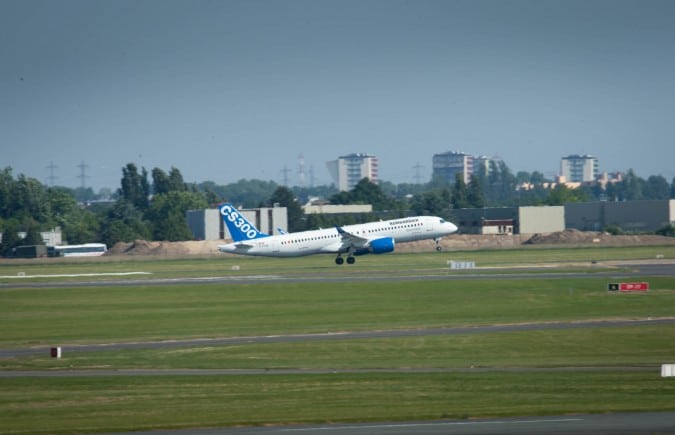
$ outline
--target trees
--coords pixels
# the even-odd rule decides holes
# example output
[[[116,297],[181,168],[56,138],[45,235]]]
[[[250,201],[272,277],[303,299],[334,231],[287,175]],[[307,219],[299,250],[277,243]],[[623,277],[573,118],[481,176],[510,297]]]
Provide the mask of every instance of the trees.
[[[207,204],[204,196],[198,193],[177,190],[173,190],[168,192],[155,195],[150,206],[146,212],[145,217],[149,224],[151,231],[154,240],[165,240],[170,241],[191,240],[193,236],[187,224],[185,216],[187,211],[193,209],[201,209],[206,208]]]
[[[202,192],[209,191],[215,194],[217,201],[222,201],[226,200],[237,206],[248,208],[257,207],[267,202],[278,186],[274,181],[251,180],[243,179],[227,185],[218,185],[212,182],[205,182],[197,184],[197,189]]]
[[[2,256],[12,256],[13,250],[15,247],[20,245],[21,239],[18,234],[19,230],[17,222],[14,220],[8,220],[4,222],[2,228],[2,243],[0,243],[0,252]]]
[[[144,167],[140,175],[137,168],[134,163],[129,163],[122,169],[123,175],[121,181],[120,196],[135,207],[143,211],[148,208],[149,200],[150,188],[147,171]]]
[[[157,167],[152,170],[152,186],[154,193],[151,202],[149,197],[150,187],[147,178],[147,171],[143,168],[141,174],[132,162],[123,169],[123,177],[121,181],[120,197],[106,217],[102,230],[104,240],[109,246],[122,240],[127,242],[137,239],[149,239],[175,241],[192,239],[185,216],[187,210],[205,208],[207,204],[204,194],[189,191],[178,168],[172,167],[169,174]]]
[[[399,210],[402,206],[395,199],[385,195],[378,185],[372,182],[367,178],[362,178],[353,189],[347,192],[340,192],[334,195],[330,198],[330,202],[336,204],[372,204],[374,210],[382,211],[389,210]]]
[[[470,206],[474,208],[481,208],[485,206],[485,200],[482,187],[480,183],[479,178],[475,175],[471,175],[469,183],[467,187],[467,200]]]
[[[78,204],[76,198],[91,199],[92,189],[71,189],[63,187],[46,187],[37,180],[22,175],[14,177],[11,166],[0,170],[0,230],[5,234],[0,253],[7,253],[18,244],[28,243],[18,237],[17,232],[27,232],[39,244],[38,233],[58,226],[62,228],[64,237],[69,243],[104,242],[111,245],[119,241],[131,241],[135,239],[184,240],[192,238],[185,221],[185,210],[213,206],[225,200],[250,208],[277,203],[288,208],[289,227],[291,231],[371,220],[374,215],[305,216],[292,190],[270,181],[242,180],[223,186],[210,182],[199,183],[197,191],[193,185],[186,184],[180,171],[174,166],[167,172],[158,168],[152,169],[150,183],[146,169],[130,163],[123,167],[116,202],[112,206],[100,204],[96,206]],[[607,184],[604,190],[599,186],[584,186],[578,189],[560,187],[550,190],[543,187],[544,176],[539,172],[513,174],[503,162],[493,163],[490,173],[479,168],[466,184],[460,176],[453,185],[440,178],[426,184],[375,184],[364,178],[350,191],[337,193],[333,186],[296,189],[303,197],[322,195],[337,204],[359,203],[373,205],[377,216],[391,218],[412,212],[419,215],[434,215],[451,218],[452,208],[536,204],[560,205],[569,202],[605,198],[610,200],[659,199],[675,198],[675,177],[669,184],[662,175],[653,175],[644,180],[630,169],[621,182]],[[524,181],[528,178],[535,188],[521,191],[514,190],[516,181]]]
[[[469,208],[468,193],[466,183],[465,185],[463,174],[457,173],[455,177],[455,182],[452,188],[452,204],[454,209]]]
[[[667,181],[663,176],[659,175],[657,176],[653,175],[648,177],[644,186],[644,196],[648,199],[654,199],[661,200],[670,198],[670,187]]]
[[[168,174],[161,169],[156,167],[152,171],[153,184],[152,185],[154,194],[163,194],[174,191],[187,191],[187,186],[183,179],[182,175],[178,169],[173,166]]]
[[[304,213],[300,204],[291,190],[284,186],[279,186],[274,192],[270,198],[268,204],[271,206],[278,204],[283,207],[287,207],[288,227],[288,231],[293,232],[306,229],[303,220]]]
[[[558,184],[554,189],[550,190],[545,202],[547,205],[554,206],[564,205],[566,203],[581,202],[587,199],[584,191],[580,189],[571,189],[562,184]]]

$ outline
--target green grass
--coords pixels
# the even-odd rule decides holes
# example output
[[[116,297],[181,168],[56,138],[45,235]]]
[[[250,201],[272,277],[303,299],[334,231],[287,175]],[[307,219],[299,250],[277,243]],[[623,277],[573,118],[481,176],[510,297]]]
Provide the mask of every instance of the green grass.
[[[346,373],[278,375],[165,376],[77,376],[65,378],[0,378],[0,418],[3,434],[77,433],[289,423],[407,420],[600,412],[675,410],[675,381],[659,377],[659,363],[675,362],[675,324],[588,328],[372,339],[191,347],[133,351],[68,353],[60,360],[39,356],[0,359],[1,370],[146,369],[257,369],[272,368],[365,369],[491,367],[492,371],[447,373]],[[481,279],[475,280],[306,283],[197,284],[160,286],[13,288],[6,285],[0,290],[0,348],[215,337],[441,327],[619,318],[673,317],[675,302],[675,277],[649,278],[652,290],[645,294],[611,294],[606,291],[608,279],[589,276],[582,278]],[[153,277],[251,275],[321,276],[447,274],[447,259],[476,261],[479,266],[555,262],[571,263],[674,255],[672,248],[645,248],[535,249],[418,254],[361,257],[355,266],[337,268],[329,255],[289,260],[224,256],[220,259],[117,261],[1,262],[0,275],[20,272],[45,274],[140,270],[153,272]],[[556,371],[557,367],[610,367],[602,370]],[[545,371],[502,372],[503,367],[541,368]],[[624,371],[625,366],[641,367],[639,371]]]
[[[402,367],[423,369],[483,367],[624,367],[629,366],[658,367],[661,363],[670,361],[675,353],[675,324],[649,326],[605,327],[559,330],[548,330],[450,335],[433,335],[412,337],[260,344],[242,344],[226,346],[205,345],[154,350],[148,349],[92,352],[65,352],[62,359],[51,359],[48,353],[28,358],[0,360],[0,369],[7,370],[188,369],[272,369],[296,368],[305,369],[397,369]]]
[[[0,417],[5,434],[80,433],[160,429],[291,423],[410,420],[473,417],[578,413],[675,410],[675,382],[661,380],[657,374],[638,372],[599,373],[582,372],[514,373],[501,372],[479,373],[396,374],[392,373],[306,375],[131,377],[0,379]]]
[[[533,279],[376,282],[254,284],[197,284],[193,285],[6,289],[0,292],[0,311],[3,321],[3,333],[0,339],[0,349],[32,345],[45,345],[174,339],[197,337],[217,337],[413,328],[624,317],[635,318],[671,316],[675,305],[675,278],[654,278],[650,280],[653,289],[647,294],[611,294],[606,291],[607,280],[602,278],[566,279]]]
[[[34,278],[26,279],[2,278],[2,276],[15,276],[21,272],[27,275],[46,275],[115,272],[150,272],[149,276],[135,276],[117,279],[171,278],[180,277],[229,276],[268,274],[287,276],[309,275],[338,276],[367,274],[372,275],[413,275],[420,272],[430,273],[448,273],[447,261],[451,260],[460,261],[475,261],[478,267],[522,266],[559,263],[563,266],[578,268],[578,264],[616,260],[639,259],[653,259],[659,256],[669,259],[675,258],[675,246],[653,246],[633,247],[543,248],[535,246],[526,246],[518,249],[432,252],[411,254],[403,253],[363,256],[358,258],[356,265],[335,266],[333,255],[321,255],[299,258],[269,258],[249,257],[223,254],[215,257],[169,259],[165,258],[116,256],[91,259],[81,258],[58,258],[31,260],[0,260],[0,283],[40,282],[83,280],[109,280],[111,277],[61,278]],[[432,242],[429,250],[433,250]]]

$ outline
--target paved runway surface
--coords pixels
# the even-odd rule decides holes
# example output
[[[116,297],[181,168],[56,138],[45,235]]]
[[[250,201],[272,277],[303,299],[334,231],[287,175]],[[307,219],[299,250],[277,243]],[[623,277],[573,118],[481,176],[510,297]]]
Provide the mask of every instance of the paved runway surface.
[[[523,434],[587,434],[591,435],[626,434],[675,434],[675,412],[649,412],[647,413],[630,413],[610,414],[507,418],[466,420],[453,420],[418,422],[403,422],[327,425],[236,428],[134,432],[125,435],[283,435],[419,435],[443,435],[454,434],[487,435],[504,434],[508,435]]]
[[[215,338],[125,343],[112,343],[69,346],[62,346],[62,351],[64,355],[72,353],[134,349],[161,349],[181,347],[222,346],[273,343],[358,339],[411,337],[416,336],[449,335],[506,332],[541,330],[552,330],[603,327],[637,326],[646,325],[669,324],[675,323],[675,317],[635,320],[631,319],[621,320],[612,320],[557,322],[531,323],[442,328],[386,330],[305,334]],[[0,350],[0,358],[22,357],[41,354],[48,355],[50,351],[50,347],[35,347],[20,349],[6,349]]]
[[[175,285],[201,283],[237,284],[257,282],[276,283],[317,282],[360,282],[448,280],[499,279],[520,279],[533,278],[544,279],[567,278],[602,277],[614,279],[624,279],[638,277],[675,276],[675,263],[666,262],[657,264],[633,263],[612,264],[622,269],[597,271],[592,273],[584,272],[558,271],[539,268],[512,268],[481,270],[466,272],[447,271],[421,275],[416,271],[411,271],[409,275],[405,275],[406,271],[401,271],[398,275],[359,274],[319,276],[315,275],[299,276],[261,275],[182,278],[155,278],[112,280],[43,282],[15,281],[7,283],[0,283],[0,290],[13,288],[83,287],[157,285]]]

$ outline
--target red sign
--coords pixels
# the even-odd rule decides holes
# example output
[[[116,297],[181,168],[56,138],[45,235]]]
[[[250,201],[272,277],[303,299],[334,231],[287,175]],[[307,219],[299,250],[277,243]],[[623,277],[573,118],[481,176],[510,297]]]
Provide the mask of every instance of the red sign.
[[[649,291],[649,282],[629,282],[627,283],[614,283],[608,285],[608,290],[613,291],[628,292],[645,291]]]
[[[635,282],[633,283],[620,283],[620,287],[619,290],[622,291],[645,291],[649,290],[649,283],[647,282]]]

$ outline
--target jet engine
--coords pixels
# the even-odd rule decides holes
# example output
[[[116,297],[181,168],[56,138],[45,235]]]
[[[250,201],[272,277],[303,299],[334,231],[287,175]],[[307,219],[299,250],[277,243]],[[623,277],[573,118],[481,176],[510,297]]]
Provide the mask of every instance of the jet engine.
[[[395,243],[394,239],[391,237],[386,237],[384,238],[377,239],[370,241],[368,248],[368,252],[376,254],[386,253],[394,251]]]

